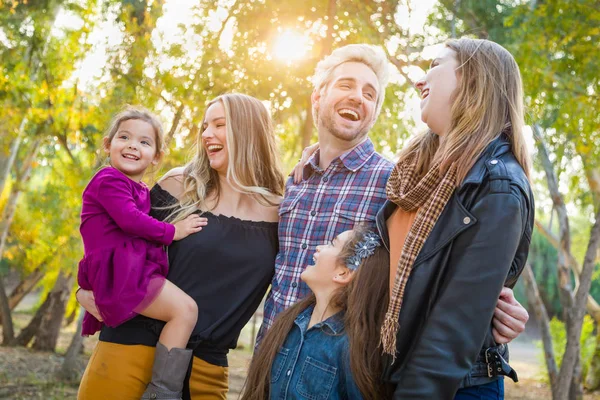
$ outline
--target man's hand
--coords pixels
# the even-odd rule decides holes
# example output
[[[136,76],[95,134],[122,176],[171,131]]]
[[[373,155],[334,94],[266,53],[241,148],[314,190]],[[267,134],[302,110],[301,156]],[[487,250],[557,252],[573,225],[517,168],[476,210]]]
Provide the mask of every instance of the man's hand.
[[[514,339],[525,330],[525,325],[529,318],[528,312],[515,298],[512,289],[504,287],[501,292],[494,314],[492,331],[494,339],[498,344],[503,344],[508,343]]]
[[[85,290],[79,289],[76,294],[76,298],[79,304],[83,307],[91,314],[97,319],[101,322],[103,321],[96,306],[94,296],[92,291]]]

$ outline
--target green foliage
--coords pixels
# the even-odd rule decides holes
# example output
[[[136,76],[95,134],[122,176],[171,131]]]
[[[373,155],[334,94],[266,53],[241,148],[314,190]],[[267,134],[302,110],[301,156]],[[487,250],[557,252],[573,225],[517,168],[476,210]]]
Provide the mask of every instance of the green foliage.
[[[32,176],[20,202],[0,269],[9,266],[25,275],[44,262],[47,275],[41,285],[49,288],[61,268],[74,273],[82,252],[78,229],[81,192],[102,161],[101,140],[112,116],[125,104],[140,104],[161,115],[166,132],[172,132],[169,151],[155,177],[176,166],[183,165],[191,156],[207,102],[220,94],[233,91],[251,94],[269,103],[279,140],[280,153],[286,172],[295,164],[301,151],[303,126],[310,110],[311,76],[317,61],[337,47],[357,42],[385,45],[388,51],[397,43],[398,50],[389,56],[401,66],[388,88],[381,115],[370,135],[377,149],[392,158],[416,129],[406,103],[415,92],[406,78],[407,69],[423,65],[418,51],[426,45],[441,42],[453,32],[491,38],[510,49],[521,66],[530,121],[539,122],[544,129],[569,201],[581,216],[572,219],[573,253],[580,258],[585,250],[592,199],[584,172],[598,163],[599,90],[597,61],[600,11],[592,0],[541,2],[533,10],[528,3],[509,0],[441,0],[424,34],[415,35],[396,21],[409,11],[405,2],[368,0],[359,2],[312,0],[303,2],[259,1],[201,1],[191,9],[187,20],[164,30],[165,16],[173,2],[162,0],[55,0],[33,1],[14,0],[0,5],[0,166],[21,126],[27,144],[36,136],[44,139]],[[560,315],[556,277],[556,250],[537,232],[532,239],[530,258],[546,305],[553,315]],[[74,73],[94,47],[92,37],[102,24],[114,24],[118,40],[105,40],[107,61],[96,80],[84,85]],[[276,58],[271,52],[278,37],[285,31],[296,31],[305,36],[310,47],[305,55],[294,61]],[[75,27],[57,26],[57,16],[65,13],[78,22]],[[600,284],[596,276],[591,292],[600,296]],[[13,170],[9,185],[19,180]],[[538,185],[536,196],[546,188]]]
[[[560,317],[562,312],[562,308],[559,297],[558,288],[557,261],[557,251],[539,231],[535,228],[531,241],[528,262],[531,264],[542,300],[550,317],[556,316]],[[522,304],[527,307],[528,303],[524,284],[521,278],[515,288],[515,295]]]
[[[584,318],[580,341],[580,352],[582,371],[582,376],[586,376],[595,349],[596,339],[594,332],[594,321],[588,314]],[[560,369],[567,340],[565,327],[564,323],[554,317],[550,322],[550,328],[553,345],[553,349],[556,359],[557,365]],[[540,358],[541,365],[545,363],[541,341],[536,344],[541,349]],[[549,382],[546,370],[544,368],[543,379],[547,382]]]
[[[32,178],[24,188],[3,256],[1,265],[20,271],[23,277],[41,265],[46,274],[40,285],[49,291],[60,269],[74,275],[82,250],[78,229],[82,189],[101,164],[103,156],[99,146],[112,116],[125,104],[141,104],[162,116],[166,132],[173,135],[168,154],[156,176],[173,167],[183,165],[195,150],[194,144],[207,101],[225,92],[243,92],[268,101],[279,138],[282,160],[287,171],[294,165],[301,150],[301,132],[310,109],[311,77],[317,61],[336,47],[355,42],[382,44],[393,35],[400,35],[406,45],[412,39],[419,46],[423,38],[412,38],[398,27],[394,15],[399,2],[338,3],[331,9],[332,1],[317,0],[289,5],[277,1],[251,2],[201,2],[190,11],[192,22],[170,27],[174,38],[167,39],[159,28],[163,14],[172,5],[165,1],[71,0],[48,0],[37,2],[15,0],[0,5],[0,148],[0,166],[8,154],[9,146],[18,135],[24,136],[24,144],[18,154],[17,167],[22,164],[28,144],[40,136],[44,141],[34,164]],[[377,148],[392,157],[413,128],[412,119],[403,113],[406,94],[414,93],[407,80],[397,79],[389,86],[381,117],[371,135]],[[107,60],[96,81],[83,85],[75,72],[93,49],[92,35],[103,24],[114,24],[119,40],[105,41]],[[293,63],[270,56],[275,39],[285,30],[295,30],[306,35],[311,46],[306,55]],[[6,189],[19,182],[19,176],[12,170]],[[230,45],[222,44],[227,33],[231,34]],[[66,15],[73,25],[62,23]]]

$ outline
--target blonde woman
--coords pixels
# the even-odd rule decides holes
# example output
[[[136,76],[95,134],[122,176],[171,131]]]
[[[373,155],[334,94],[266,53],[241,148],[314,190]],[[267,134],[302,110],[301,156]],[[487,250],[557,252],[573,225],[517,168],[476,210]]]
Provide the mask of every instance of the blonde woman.
[[[416,85],[421,95],[421,116],[430,131],[414,138],[402,152],[387,185],[388,200],[378,215],[380,234],[390,253],[390,300],[381,333],[383,350],[386,355],[384,378],[395,387],[393,399],[504,399],[503,374],[516,380],[516,374],[507,363],[507,348],[494,342],[492,316],[503,286],[513,286],[526,263],[534,219],[534,203],[529,181],[530,162],[523,133],[523,94],[519,68],[510,53],[498,44],[487,40],[461,39],[450,41],[433,61],[428,72]]]
[[[235,347],[241,330],[257,308],[271,280],[278,246],[277,236],[278,206],[284,187],[284,177],[280,170],[274,133],[268,112],[260,100],[241,94],[228,94],[219,97],[209,103],[204,117],[196,156],[187,166],[169,171],[151,191],[153,216],[174,224],[193,214],[200,214],[208,220],[203,230],[171,245],[168,252],[170,268],[167,278],[193,298],[198,306],[198,319],[188,346],[194,352],[190,369],[172,368],[171,357],[165,357],[161,365],[152,369],[156,343],[164,323],[144,317],[138,317],[116,328],[102,328],[100,340],[90,360],[80,386],[78,399],[140,399],[149,381],[177,381],[172,375],[188,376],[183,388],[166,387],[166,392],[182,392],[183,398],[206,399],[225,399],[228,388],[227,351]],[[96,312],[91,292],[78,292],[78,299],[89,312]],[[180,399],[167,396],[163,399]]]

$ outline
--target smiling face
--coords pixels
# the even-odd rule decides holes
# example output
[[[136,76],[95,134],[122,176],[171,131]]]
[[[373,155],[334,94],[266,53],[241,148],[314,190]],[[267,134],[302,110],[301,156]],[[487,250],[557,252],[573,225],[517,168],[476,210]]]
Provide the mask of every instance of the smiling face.
[[[319,132],[325,131],[340,140],[358,144],[367,134],[374,123],[379,84],[376,76],[372,69],[365,64],[358,62],[347,62],[336,67],[331,80],[322,93],[315,91],[312,98],[313,106],[317,111]]]
[[[223,105],[221,101],[217,101],[209,106],[206,112],[203,124],[202,141],[204,148],[207,153],[211,168],[222,174],[226,174],[229,160],[227,145],[227,130],[225,112]]]
[[[429,70],[426,75],[415,84],[421,95],[421,118],[433,132],[440,136],[445,135],[451,127],[451,111],[454,98],[453,96],[458,86],[458,77],[456,71],[459,65],[456,56],[456,52],[446,46],[433,61]]]
[[[130,119],[120,123],[116,132],[111,140],[104,138],[104,143],[105,151],[109,154],[111,166],[117,169],[133,180],[137,181],[141,180],[146,170],[151,164],[156,165],[160,158],[157,150],[156,137],[156,133],[154,127],[149,123],[140,119]]]
[[[339,255],[347,241],[351,239],[353,231],[345,231],[339,235],[332,241],[328,244],[317,246],[315,253],[313,257],[314,265],[310,265],[301,273],[301,279],[314,291],[325,288],[335,288],[340,285],[336,280],[337,275],[351,273],[346,266],[340,263]]]

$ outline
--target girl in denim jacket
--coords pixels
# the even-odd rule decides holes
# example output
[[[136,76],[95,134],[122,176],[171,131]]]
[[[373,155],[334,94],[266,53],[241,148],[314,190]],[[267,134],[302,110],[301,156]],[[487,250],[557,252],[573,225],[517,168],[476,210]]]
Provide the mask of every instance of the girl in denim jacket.
[[[385,312],[383,305],[388,301],[389,272],[388,267],[388,254],[380,245],[380,238],[374,233],[361,228],[341,233],[330,243],[318,247],[314,256],[314,265],[308,266],[300,277],[311,288],[312,294],[280,314],[258,348],[249,369],[243,400],[257,400],[281,398],[290,399],[379,399],[387,397],[381,378],[381,362],[379,344],[379,331]]]

